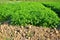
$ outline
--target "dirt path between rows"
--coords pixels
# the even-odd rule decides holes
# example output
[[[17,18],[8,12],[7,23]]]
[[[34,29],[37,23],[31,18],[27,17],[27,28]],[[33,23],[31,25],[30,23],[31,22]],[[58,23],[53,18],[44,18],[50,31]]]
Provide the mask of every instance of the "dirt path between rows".
[[[60,40],[60,30],[58,30],[55,28],[53,29],[49,28],[37,27],[31,25],[25,26],[27,27],[19,26],[14,26],[8,25],[10,26],[3,24],[5,25],[0,25],[0,40]]]

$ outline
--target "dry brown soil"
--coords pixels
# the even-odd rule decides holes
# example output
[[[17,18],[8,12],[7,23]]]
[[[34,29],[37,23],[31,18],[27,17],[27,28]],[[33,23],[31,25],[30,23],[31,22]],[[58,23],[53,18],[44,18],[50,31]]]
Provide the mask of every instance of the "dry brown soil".
[[[58,30],[55,28],[53,29],[49,28],[37,27],[30,25],[24,27],[22,26],[13,26],[6,24],[2,24],[4,25],[0,25],[0,40],[60,40],[60,30]]]

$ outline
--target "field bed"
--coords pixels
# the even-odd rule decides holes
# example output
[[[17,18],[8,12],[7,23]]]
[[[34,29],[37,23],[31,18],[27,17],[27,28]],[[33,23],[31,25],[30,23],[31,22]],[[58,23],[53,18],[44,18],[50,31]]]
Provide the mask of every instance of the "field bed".
[[[1,2],[0,5],[0,40],[60,40],[60,24],[59,26],[60,22],[60,17],[59,19],[60,13],[59,15],[60,11],[60,5],[59,7],[60,3],[58,2],[59,3],[53,2],[48,2],[50,3],[46,2],[21,2],[17,1],[19,2],[3,2],[5,3]]]

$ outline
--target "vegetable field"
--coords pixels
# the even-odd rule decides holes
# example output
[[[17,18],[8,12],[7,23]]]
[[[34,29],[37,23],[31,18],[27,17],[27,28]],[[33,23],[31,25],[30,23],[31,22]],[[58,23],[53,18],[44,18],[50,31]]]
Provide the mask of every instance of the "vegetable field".
[[[57,25],[58,23],[59,25],[59,21],[60,21],[58,16],[59,15],[55,13],[55,12],[48,8],[43,5],[42,3],[38,2],[18,2],[20,3],[16,2],[14,3],[0,3],[0,21],[1,23],[4,22],[8,21],[9,24],[18,25],[26,25],[30,24],[30,25],[43,26],[52,27],[56,27]]]
[[[20,1],[22,0],[7,0],[9,1],[5,0],[0,0],[0,40],[60,40],[60,0],[49,0],[51,1],[47,0],[28,0],[22,1],[24,0]]]

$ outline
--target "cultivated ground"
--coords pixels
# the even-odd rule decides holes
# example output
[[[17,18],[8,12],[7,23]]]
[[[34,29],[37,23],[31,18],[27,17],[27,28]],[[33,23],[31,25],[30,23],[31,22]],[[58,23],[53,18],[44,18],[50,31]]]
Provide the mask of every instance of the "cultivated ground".
[[[2,24],[0,25],[0,40],[60,40],[60,24],[59,26],[58,29],[54,28],[54,29],[51,29],[51,28],[46,28],[41,26],[40,27],[37,27],[37,26],[27,25],[27,26],[12,26],[12,25],[8,25],[8,24]],[[6,14],[10,13],[11,14],[11,12],[13,12],[15,14],[14,10],[17,10],[17,15],[14,15],[14,16],[12,15],[13,17],[10,18],[13,18],[13,20],[15,20],[16,21],[16,24],[21,22],[22,23],[23,22],[24,23],[25,21],[23,17],[23,21],[19,21],[19,17],[22,15],[18,16],[18,10],[21,10],[18,8],[18,5],[16,5],[16,7],[14,5],[11,6],[11,9],[9,4],[6,6],[5,5],[3,6],[3,5],[0,5],[0,7],[2,7],[0,8],[1,10],[0,10],[0,20],[2,19],[4,21],[4,20],[6,18],[6,19],[9,18],[10,15],[9,16],[8,15],[6,16]],[[51,7],[50,6],[48,7],[48,6],[42,4],[41,5],[39,4],[41,7],[37,6],[35,2],[35,4],[37,9],[39,8],[41,8],[40,10],[44,10],[42,11],[43,13],[46,13],[46,12],[49,13],[50,12],[51,13],[51,9],[55,13],[55,12],[60,14],[60,6],[58,4],[56,4],[57,5],[56,8],[54,7],[55,5],[53,7],[52,6]],[[47,23],[53,22],[54,23],[54,21],[57,21],[56,19],[54,19],[54,21],[52,21],[50,19],[48,20],[48,18],[46,17],[47,19],[46,19],[48,22]],[[27,9],[29,8],[27,8],[28,6],[26,7],[26,5],[23,5],[23,8],[22,8],[23,11],[23,8],[25,8],[26,7]],[[10,10],[10,9],[12,10],[14,8],[14,10],[13,11],[8,11],[8,10]],[[35,6],[30,9],[32,10],[32,8],[33,8],[33,10],[36,9],[34,8]],[[49,8],[50,11],[49,12],[47,8]],[[52,19],[57,17],[50,16],[53,17]],[[6,3],[9,3],[10,2],[11,4],[12,2],[9,1],[9,2]],[[59,10],[57,10],[57,12],[56,12],[57,7]],[[46,15],[45,16],[43,14],[44,18],[45,18]],[[1,0],[0,1],[2,4],[3,2],[1,2]],[[15,8],[18,8],[18,9],[15,9]],[[45,8],[46,8],[46,11],[45,11]],[[17,21],[16,21],[16,18],[17,18]],[[35,19],[34,19],[34,22],[35,22]],[[3,0],[4,2],[6,2]],[[41,6],[41,5],[43,5],[43,6]],[[41,7],[43,7],[42,9]],[[13,23],[15,22],[13,21]],[[10,1],[13,1],[13,0]],[[32,13],[34,12],[35,13],[34,11]],[[27,18],[28,16],[26,17]],[[37,17],[38,20],[38,17]],[[38,21],[39,22],[40,20]],[[43,23],[42,21],[41,22]],[[5,7],[7,7],[5,8]],[[40,11],[40,12],[42,12]],[[6,13],[4,14],[4,13]],[[1,14],[3,14],[1,15]],[[23,16],[21,18],[22,18]],[[35,18],[35,16],[34,17]],[[46,21],[44,20],[44,21]],[[0,22],[2,22],[0,21]],[[9,22],[11,22],[9,21]],[[41,24],[39,23],[39,24]],[[47,24],[47,25],[49,25]],[[56,27],[54,26],[54,27]],[[7,1],[7,0],[6,0]],[[50,0],[51,1],[51,0]],[[54,1],[54,0],[53,1]],[[58,0],[59,1],[59,0]],[[18,2],[19,2],[19,1]],[[14,3],[14,2],[13,2]],[[25,4],[25,3],[24,3]],[[34,5],[34,4],[33,4]],[[4,6],[5,6],[5,7]],[[14,7],[13,6],[14,6]],[[20,6],[19,6],[20,7]],[[13,7],[13,8],[12,7]],[[15,8],[14,7],[15,7]],[[38,8],[37,7],[38,7]],[[2,9],[1,8],[2,8]],[[10,8],[10,9],[9,8]],[[53,8],[53,9],[52,9]],[[28,11],[28,10],[27,11]],[[7,12],[8,11],[8,12]],[[19,11],[20,12],[20,11]],[[25,12],[25,11],[24,11]],[[38,11],[37,11],[38,12]],[[25,14],[25,13],[24,13]],[[41,13],[42,14],[42,13]],[[34,14],[33,14],[34,15]],[[38,14],[39,15],[39,14]],[[52,14],[51,14],[52,15]],[[3,15],[3,16],[2,15]],[[60,16],[60,15],[59,15]],[[25,17],[25,16],[24,16]],[[33,16],[32,16],[33,17]],[[40,17],[40,16],[39,16]],[[33,18],[32,19],[33,19]],[[6,21],[5,21],[6,22]],[[45,23],[45,22],[44,22]],[[49,27],[49,26],[48,26]],[[59,29],[59,30],[58,30]]]
[[[30,25],[24,27],[22,26],[13,26],[6,24],[2,24],[4,25],[0,25],[0,40],[60,40],[60,30],[58,30],[55,28],[53,29],[49,28],[37,27]]]

